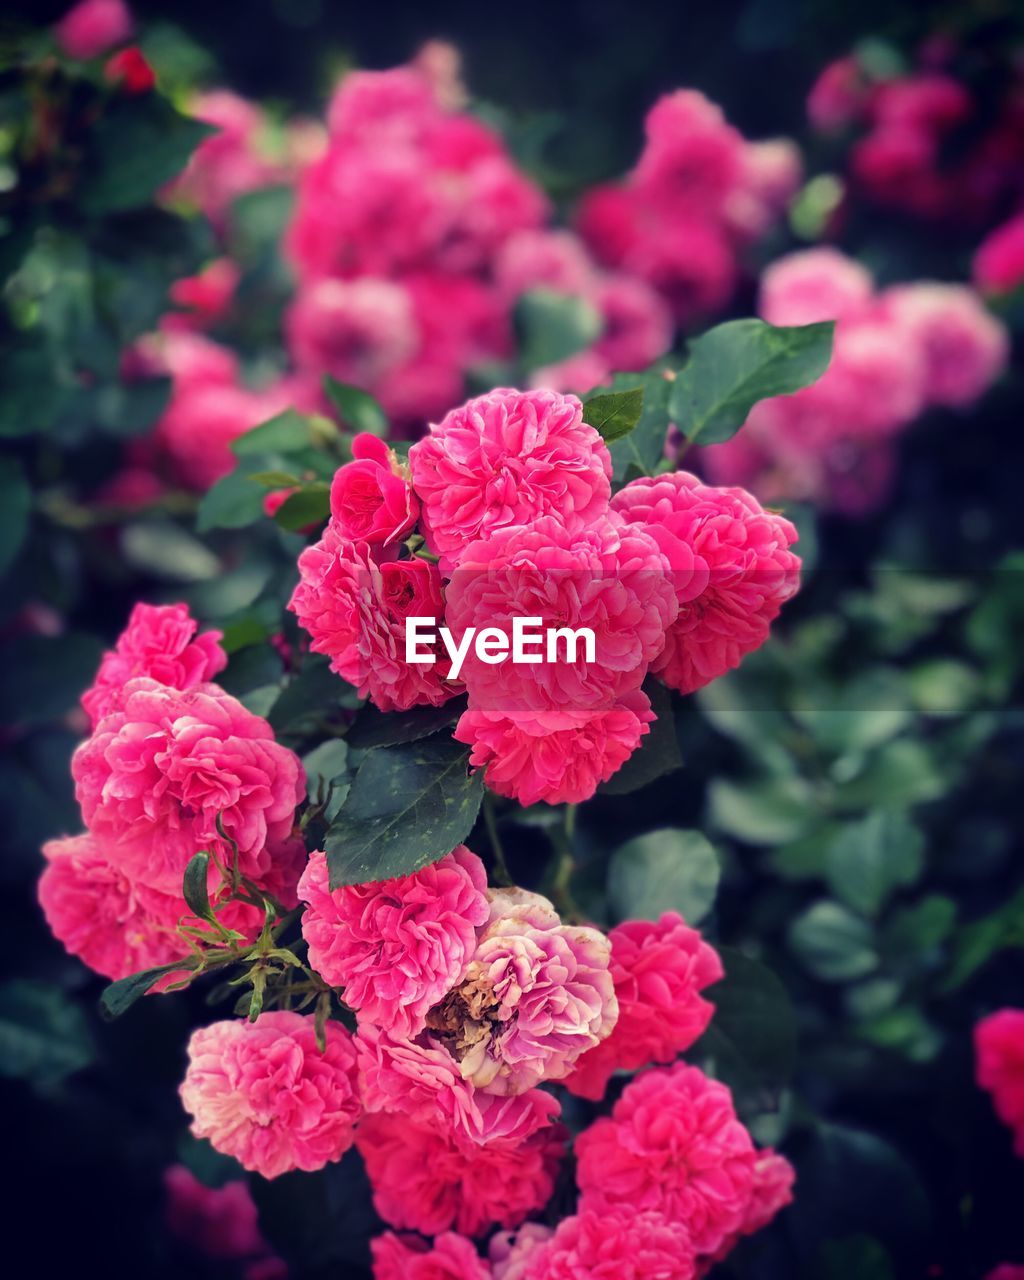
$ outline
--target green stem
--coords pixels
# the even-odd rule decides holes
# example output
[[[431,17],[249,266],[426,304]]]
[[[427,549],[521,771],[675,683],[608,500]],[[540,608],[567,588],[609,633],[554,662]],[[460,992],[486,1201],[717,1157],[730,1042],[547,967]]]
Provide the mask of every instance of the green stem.
[[[491,846],[494,864],[494,878],[499,887],[508,887],[513,886],[515,882],[511,876],[500,837],[498,833],[496,816],[494,812],[493,799],[487,792],[484,796],[482,805],[485,824]]]

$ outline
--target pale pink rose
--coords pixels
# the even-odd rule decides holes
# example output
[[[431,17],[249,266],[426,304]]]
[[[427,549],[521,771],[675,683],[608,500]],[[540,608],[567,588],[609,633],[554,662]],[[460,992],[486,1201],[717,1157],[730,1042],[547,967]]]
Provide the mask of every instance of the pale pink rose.
[[[997,1115],[1013,1131],[1016,1154],[1024,1158],[1024,1009],[1004,1008],[979,1021],[974,1028],[977,1085],[991,1094]]]
[[[636,371],[645,369],[671,348],[673,332],[672,320],[666,304],[654,290],[642,281],[624,274],[613,274],[602,277],[597,287],[596,301],[603,320],[602,332],[595,344],[595,351],[612,371]],[[596,381],[580,389],[587,390],[596,385]]]
[[[974,255],[972,273],[975,286],[981,293],[994,295],[1010,293],[1024,281],[1024,214],[1019,214],[992,231],[982,242]]]
[[[369,388],[392,371],[415,352],[419,339],[412,299],[407,289],[399,282],[367,277],[351,280],[326,279],[313,281],[299,290],[285,317],[285,330],[290,353],[298,366],[320,375],[327,373],[341,382]]]
[[[361,433],[352,440],[353,461],[339,468],[332,481],[330,497],[332,517],[340,533],[347,539],[386,546],[401,539],[415,525],[419,512],[419,505],[407,477],[407,469],[399,464],[396,454],[380,439],[369,433]]]
[[[163,318],[165,327],[205,328],[224,318],[230,309],[241,275],[241,270],[229,257],[217,258],[196,275],[175,281],[169,291],[170,299],[184,311]]]
[[[244,1180],[231,1181],[218,1188],[205,1186],[183,1165],[178,1164],[167,1168],[163,1177],[166,1199],[165,1218],[168,1230],[198,1252],[213,1259],[240,1259],[268,1253],[268,1247],[259,1230],[258,1213],[247,1184]]]
[[[383,1112],[366,1116],[357,1131],[356,1144],[364,1160],[373,1192],[374,1206],[381,1217],[393,1227],[434,1235],[453,1229],[467,1236],[481,1235],[495,1222],[508,1229],[517,1226],[531,1213],[545,1206],[553,1191],[555,1177],[565,1149],[566,1131],[558,1123],[545,1126],[516,1146],[497,1144],[466,1149],[441,1127],[416,1125],[403,1115]]]
[[[179,892],[183,871],[192,855],[203,849],[216,850],[223,859],[229,859],[229,848],[217,825],[236,844],[239,870],[258,883],[271,876],[276,850],[287,847],[289,865],[293,860],[291,835],[296,807],[306,794],[303,768],[294,753],[275,741],[271,726],[213,683],[182,691],[170,689],[146,677],[135,677],[125,685],[120,706],[101,720],[90,738],[78,747],[71,763],[78,798],[89,831],[117,848],[122,867],[140,882],[169,893]]]
[[[965,408],[981,397],[1003,371],[1009,358],[1009,338],[1003,325],[986,310],[975,293],[965,286],[931,283],[898,286],[885,292],[884,305],[896,328],[921,350],[925,365],[924,392],[930,404]]]
[[[679,607],[664,557],[649,534],[611,513],[594,519],[588,528],[572,533],[559,518],[545,516],[526,525],[501,528],[464,548],[447,590],[446,622],[457,639],[470,627],[497,627],[511,637],[515,618],[541,618],[540,628],[590,628],[594,637],[594,661],[588,663],[584,643],[576,644],[575,661],[568,661],[565,642],[559,646],[559,661],[553,663],[488,665],[472,647],[460,672],[474,706],[521,721],[543,719],[545,729],[569,728],[610,709],[641,685],[649,666],[664,648],[666,631],[674,622]]]
[[[474,707],[463,713],[453,733],[456,739],[471,745],[470,766],[485,769],[485,782],[491,790],[514,799],[526,806],[542,801],[550,804],[583,802],[593,796],[599,784],[611,778],[640,744],[655,717],[645,694],[639,689],[626,694],[608,709],[600,711],[569,727],[563,727],[560,713],[550,718],[556,725],[551,728],[547,714],[512,719],[498,711]]]
[[[787,254],[768,266],[762,275],[760,284],[759,315],[772,325],[804,325],[821,321],[856,318],[865,314],[871,304],[874,286],[870,273],[856,261],[828,245]]]
[[[83,0],[68,11],[56,26],[54,32],[58,43],[66,55],[72,58],[85,60],[93,58],[128,40],[133,33],[134,23],[130,10],[123,0]]]
[[[763,644],[783,604],[798,591],[800,560],[789,548],[798,539],[795,527],[781,516],[765,510],[746,490],[709,487],[685,471],[661,477],[643,477],[627,485],[613,500],[613,508],[622,516],[657,534],[659,544],[676,574],[680,605],[678,618],[670,628],[663,650],[652,663],[652,670],[671,687],[688,694],[738,665],[745,655]],[[706,583],[698,593],[693,588],[703,579]]]
[[[521,1280],[693,1280],[697,1273],[693,1246],[686,1225],[652,1211],[638,1213],[627,1205],[610,1210],[596,1211],[582,1206],[577,1214],[563,1219],[550,1239],[534,1247],[521,1273]]]
[[[447,856],[408,876],[329,891],[326,855],[314,852],[299,884],[299,897],[308,904],[301,923],[309,947],[310,964],[332,985],[344,989],[346,1002],[359,1013],[360,1020],[407,1037],[422,1030],[428,1010],[462,979],[476,948],[478,928],[487,922],[486,873],[480,859],[461,844]]]
[[[838,131],[862,119],[870,98],[870,86],[856,56],[851,55],[836,60],[826,65],[811,88],[807,101],[808,116],[816,129],[823,131]]]
[[[726,222],[735,235],[744,241],[755,240],[768,232],[799,188],[803,170],[800,149],[789,139],[777,138],[755,143],[747,142],[744,147],[740,187],[729,197],[725,211]]]
[[[338,1160],[351,1145],[360,1110],[355,1085],[355,1054],[350,1033],[337,1022],[327,1021],[325,1052],[319,1051],[312,1019],[286,1010],[263,1013],[256,1022],[223,1020],[194,1032],[188,1046],[189,1064],[179,1092],[185,1109],[192,1117],[191,1132],[198,1138],[207,1138],[216,1151],[235,1157],[245,1169],[271,1179],[296,1169],[312,1172]]]
[[[554,515],[569,529],[581,529],[606,509],[610,493],[611,460],[606,446],[596,430],[582,421],[582,405],[576,397],[549,392],[500,389],[471,400],[449,414],[409,451],[413,485],[421,502],[424,527],[430,548],[445,560],[455,562],[468,543],[497,529],[534,522],[539,516]]]
[[[615,1070],[633,1071],[652,1063],[669,1063],[697,1041],[709,1024],[715,1007],[699,993],[723,977],[723,968],[717,953],[677,913],[667,912],[656,922],[630,920],[610,930],[611,966],[620,1016],[610,1036],[579,1059],[574,1070],[564,1083],[573,1094],[599,1102]]]
[[[512,302],[528,291],[542,289],[579,297],[587,296],[595,285],[595,270],[584,246],[573,232],[542,229],[521,231],[507,239],[496,256],[493,269],[498,288]]]
[[[303,550],[298,563],[300,578],[288,606],[311,637],[311,650],[330,656],[332,669],[383,710],[405,710],[415,705],[440,705],[459,692],[459,685],[446,680],[450,664],[442,659],[432,664],[416,664],[405,661],[406,621],[409,616],[440,619],[443,613],[442,582],[437,566],[418,557],[377,561],[373,547],[346,539],[332,518],[319,542]]]
[[[674,215],[692,213],[707,218],[722,213],[730,194],[742,181],[745,143],[741,135],[727,123],[720,109],[696,90],[678,90],[659,99],[648,113],[645,123],[646,143],[633,175],[633,183],[644,199]]]
[[[93,729],[101,718],[118,707],[125,683],[135,676],[147,676],[160,683],[181,691],[209,681],[227,665],[227,656],[219,644],[223,633],[215,630],[196,635],[198,624],[190,615],[186,604],[155,606],[139,603],[134,606],[127,625],[112,650],[105,652],[92,686],[83,695],[81,701]]]
[[[49,928],[69,952],[99,974],[115,980],[148,968],[161,966],[191,954],[188,940],[178,933],[178,924],[189,912],[181,894],[164,893],[135,883],[119,868],[117,852],[92,834],[48,841],[41,850],[48,862],[38,885],[38,898]]]
[[[491,1280],[490,1271],[469,1239],[450,1232],[443,1233],[430,1243],[416,1236],[401,1237],[392,1232],[387,1232],[371,1241],[374,1280]]]
[[[581,1194],[581,1210],[614,1211],[619,1208],[634,1214],[653,1211],[686,1225],[697,1254],[712,1254],[742,1226],[753,1190],[757,1155],[749,1134],[736,1117],[729,1088],[693,1067],[678,1063],[672,1067],[645,1071],[628,1084],[609,1117],[599,1118],[576,1139],[577,1179]]]
[[[427,75],[418,68],[404,66],[382,71],[356,70],[344,75],[334,93],[328,106],[327,121],[331,137],[365,145],[386,146],[391,142],[421,135],[438,110],[434,89]]]
[[[435,1041],[429,1033],[408,1040],[385,1032],[371,1023],[363,1023],[356,1038],[361,1101],[368,1112],[398,1112],[425,1126],[442,1127],[456,1142],[467,1146],[500,1144],[516,1146],[560,1116],[560,1105],[550,1093],[535,1088],[511,1097],[483,1092],[461,1074],[459,1064],[441,1040]]]
[[[870,317],[838,325],[832,358],[826,371],[816,382],[787,398],[802,405],[804,412],[818,419],[825,441],[847,436],[867,438],[873,435],[887,436],[903,428],[923,411],[928,393],[927,366],[922,346],[880,310]]]
[[[516,1232],[495,1232],[488,1245],[488,1258],[491,1264],[494,1280],[524,1280],[526,1266],[540,1246],[551,1238],[554,1233],[552,1229],[536,1222],[527,1222]]]
[[[544,1080],[559,1080],[569,1073],[577,1057],[610,1033],[618,1013],[609,966],[610,946],[605,935],[590,927],[563,925],[548,899],[517,889],[492,890],[490,918],[462,981],[427,1015],[426,1024],[434,1040],[446,1046],[459,1063],[461,1074],[478,1088],[497,1094],[518,1095]]]

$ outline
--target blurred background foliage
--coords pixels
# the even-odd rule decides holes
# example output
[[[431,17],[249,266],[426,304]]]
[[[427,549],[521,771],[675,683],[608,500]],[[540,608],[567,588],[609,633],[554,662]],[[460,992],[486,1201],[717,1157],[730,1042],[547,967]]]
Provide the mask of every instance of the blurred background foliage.
[[[1024,1168],[973,1080],[970,1029],[983,1012],[1020,999],[1024,914],[1020,809],[1024,580],[1020,500],[1022,389],[1020,359],[978,413],[932,413],[901,441],[897,485],[883,510],[865,521],[798,511],[807,580],[768,644],[732,676],[666,709],[637,777],[618,779],[580,813],[572,896],[601,923],[676,907],[730,952],[715,1023],[695,1053],[731,1084],[758,1141],[781,1143],[798,1165],[797,1205],[722,1270],[743,1277],[981,1276],[999,1261],[1023,1257]],[[6,980],[0,988],[0,1067],[11,1079],[8,1149],[17,1172],[13,1221],[56,1205],[61,1226],[35,1238],[43,1274],[88,1260],[109,1275],[224,1275],[224,1268],[181,1252],[161,1228],[161,1171],[179,1156],[212,1182],[225,1167],[187,1138],[176,1095],[188,1026],[209,1016],[201,992],[139,1003],[123,1022],[103,1026],[92,1011],[101,985],[49,937],[34,899],[41,841],[79,827],[67,762],[79,735],[68,716],[135,599],[186,599],[202,618],[225,629],[232,656],[223,684],[300,740],[303,718],[323,695],[323,670],[313,663],[287,706],[276,701],[282,663],[271,645],[301,539],[270,524],[229,505],[195,529],[193,501],[175,497],[138,520],[76,505],[63,480],[101,483],[126,439],[157,416],[167,386],[151,381],[110,391],[121,351],[161,315],[169,282],[189,273],[212,252],[203,221],[119,203],[123,175],[104,189],[102,139],[86,157],[92,196],[62,213],[29,254],[5,235],[0,256],[10,314],[33,320],[6,348],[0,434],[30,411],[52,431],[0,468],[3,589],[0,719],[8,725],[1,774]],[[806,92],[824,63],[867,39],[907,51],[938,26],[970,32],[979,68],[1021,28],[1013,0],[947,5],[764,0],[675,6],[611,3],[346,7],[323,0],[258,0],[246,5],[137,3],[146,48],[171,87],[223,83],[272,107],[315,113],[346,66],[395,66],[430,37],[450,38],[464,54],[466,78],[523,163],[560,200],[626,168],[637,152],[644,112],[659,93],[683,84],[704,90],[749,137],[789,134],[802,141],[809,173],[828,172],[840,159],[804,128]],[[268,1236],[302,1275],[357,1275],[361,1243],[373,1222],[355,1159],[333,1169],[256,1188]],[[881,279],[965,278],[977,231],[922,227],[900,216],[855,207],[841,244]],[[267,192],[240,205],[236,250],[247,270],[241,344],[255,354],[276,326],[280,196]],[[507,807],[496,818],[516,878],[539,887],[560,847],[548,812]],[[202,133],[155,101],[132,119],[156,168],[142,180],[155,187]],[[38,343],[96,371],[94,389],[54,374]],[[11,4],[5,16],[41,25],[62,16],[63,4]],[[800,218],[759,250],[766,260],[800,241]],[[753,295],[740,293],[731,314],[751,314]]]

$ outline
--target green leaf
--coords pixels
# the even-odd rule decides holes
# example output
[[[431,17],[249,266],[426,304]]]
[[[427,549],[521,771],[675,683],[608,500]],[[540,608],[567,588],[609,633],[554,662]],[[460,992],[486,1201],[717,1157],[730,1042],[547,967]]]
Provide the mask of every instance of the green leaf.
[[[826,1242],[821,1251],[815,1274],[822,1280],[863,1280],[867,1276],[873,1280],[896,1280],[891,1257],[879,1241],[867,1236],[853,1236],[839,1240]]]
[[[716,1078],[722,1079],[736,1091],[779,1090],[789,1081],[795,1064],[797,1044],[797,1021],[794,1009],[783,985],[776,975],[762,963],[731,947],[718,949],[726,976],[707,993],[716,1010],[711,1023],[694,1051],[711,1057]]]
[[[914,905],[893,913],[882,936],[881,947],[887,965],[900,965],[928,960],[935,951],[948,937],[955,923],[957,911],[955,902],[942,894],[930,894]]]
[[[842,828],[828,849],[827,876],[830,887],[837,897],[848,906],[867,915],[876,916],[896,888],[913,884],[920,875],[923,864],[924,837],[903,812],[879,810]]]
[[[89,157],[83,168],[83,180],[78,195],[79,206],[89,215],[102,215],[140,207],[149,202],[160,187],[181,173],[198,144],[217,131],[213,126],[180,114],[161,95],[151,94],[144,97],[114,98],[93,131]]]
[[[328,833],[325,844],[332,888],[375,881],[411,873],[443,856],[467,837],[474,823],[482,796],[482,770],[468,771],[468,750],[444,733],[423,741],[370,751],[358,770],[345,804]]]
[[[89,1065],[94,1057],[92,1039],[81,1010],[69,1000],[58,987],[37,980],[14,980],[0,985],[0,1075],[28,1081],[36,1085],[50,1085]]]
[[[322,524],[330,515],[330,485],[321,481],[316,481],[304,486],[290,495],[274,514],[274,520],[281,527],[292,532],[300,532],[311,526]]]
[[[558,363],[586,348],[600,336],[602,322],[599,312],[591,303],[582,298],[565,295],[545,289],[535,289],[523,294],[516,307],[515,323],[518,336],[521,363],[528,371]]]
[[[1005,947],[1024,947],[1024,888],[993,913],[962,926],[954,936],[953,962],[941,989],[945,992],[955,991],[960,988],[998,952]]]
[[[367,392],[357,387],[340,382],[326,374],[323,381],[324,391],[339,415],[341,421],[359,432],[367,432],[383,438],[387,436],[389,429],[387,416],[378,401]]]
[[[308,448],[314,440],[307,419],[290,407],[272,418],[244,432],[232,442],[231,448],[235,455],[240,458],[261,454],[274,453],[287,454]]]
[[[175,582],[203,582],[216,578],[222,570],[221,562],[210,549],[184,529],[168,520],[147,520],[127,525],[121,533],[121,549],[125,560],[130,564],[162,578]]]
[[[369,703],[360,711],[347,735],[346,741],[354,748],[373,748],[417,741],[455,723],[466,708],[466,699],[462,697],[450,700],[438,707],[420,706],[401,713],[384,713]]]
[[[355,690],[331,670],[327,659],[321,655],[309,654],[304,660],[300,671],[289,680],[267,717],[275,733],[297,733],[311,727],[313,722],[318,722],[335,711],[360,705]]]
[[[608,875],[608,895],[618,919],[657,920],[664,911],[676,911],[692,926],[706,918],[714,903],[720,876],[719,856],[708,840],[698,831],[669,828],[634,837],[616,849],[610,861]]]
[[[836,809],[843,812],[860,812],[869,808],[885,808],[904,809],[924,801],[938,798],[946,790],[946,784],[926,744],[916,739],[900,738],[885,744],[869,756],[862,771],[853,779],[837,787],[834,800]]]
[[[608,444],[624,437],[635,429],[642,417],[644,392],[642,386],[627,390],[593,395],[583,402],[583,420],[596,429]]]
[[[51,352],[43,346],[26,344],[15,346],[8,344],[4,354],[3,377],[0,387],[0,437],[20,437],[51,429],[64,409],[71,394],[70,389],[59,380]]]
[[[151,989],[161,977],[176,972],[183,975],[192,969],[194,963],[189,959],[183,959],[172,963],[138,972],[109,984],[102,993],[100,999],[100,1011],[107,1020],[113,1020],[120,1016]]]
[[[669,422],[668,403],[671,384],[659,369],[640,374],[616,374],[611,383],[614,392],[643,389],[643,402],[639,420],[633,430],[610,444],[614,480],[620,483],[636,475],[652,475],[663,459]]]
[[[236,529],[246,527],[255,523],[263,517],[264,492],[259,483],[252,478],[262,470],[256,459],[246,459],[228,475],[217,482],[203,495],[199,505],[196,523],[197,531],[201,534],[219,528]]]
[[[633,793],[658,778],[682,767],[683,761],[676,732],[673,700],[670,690],[650,676],[643,687],[649,698],[656,718],[649,726],[649,731],[642,739],[639,747],[610,779],[599,787],[599,795],[624,795]]]
[[[817,380],[827,369],[832,349],[833,322],[791,327],[775,327],[756,319],[743,319],[722,323],[691,342],[688,362],[677,377],[669,397],[669,415],[690,442],[709,444],[730,439],[743,424],[753,406],[762,399],[793,393]]]
[[[710,820],[715,827],[729,835],[754,845],[772,845],[795,841],[806,834],[816,819],[818,809],[811,788],[803,779],[789,776],[781,776],[740,785],[723,778],[716,778],[710,784],[708,790]]]
[[[0,578],[4,575],[18,556],[27,533],[32,502],[32,494],[19,461],[8,457],[0,457]]]
[[[862,919],[839,904],[829,901],[820,901],[809,908],[794,921],[789,930],[790,945],[809,970],[822,981],[841,982],[865,976],[877,967],[878,959],[871,927]]]
[[[350,780],[348,759],[349,749],[347,741],[343,739],[332,739],[323,743],[304,756],[302,762],[307,776],[307,792],[312,802],[316,800],[322,789],[325,794],[330,787],[330,797],[325,814],[326,820],[331,821],[335,817],[347,798]]]
[[[214,914],[208,897],[208,876],[211,858],[208,851],[200,851],[191,858],[186,866],[183,878],[183,896],[190,909],[199,919],[214,920]]]

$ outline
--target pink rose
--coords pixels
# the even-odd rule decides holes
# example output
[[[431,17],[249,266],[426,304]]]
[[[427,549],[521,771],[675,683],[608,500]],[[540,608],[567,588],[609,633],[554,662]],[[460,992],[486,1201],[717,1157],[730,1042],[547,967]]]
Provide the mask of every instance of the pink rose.
[[[470,1240],[450,1232],[442,1233],[431,1244],[415,1236],[401,1237],[392,1232],[386,1232],[371,1242],[374,1280],[491,1280],[490,1270],[482,1260]]]
[[[585,296],[590,293],[595,283],[594,267],[582,242],[570,231],[523,230],[509,238],[496,256],[494,271],[499,289],[508,300],[514,301],[529,290],[544,289],[573,296]]]
[[[456,563],[467,544],[500,528],[532,523],[542,516],[555,516],[573,532],[586,526],[606,509],[610,493],[611,460],[606,446],[596,430],[583,422],[580,400],[550,392],[501,389],[472,400],[450,413],[409,451],[413,486],[421,501],[423,524],[430,548],[446,562]]]
[[[676,912],[664,913],[657,922],[630,920],[610,930],[612,972],[620,1016],[609,1037],[581,1057],[565,1083],[572,1093],[598,1102],[603,1096],[609,1079],[616,1070],[636,1070],[652,1063],[669,1063],[698,1040],[709,1024],[715,1007],[700,995],[701,990],[723,978],[723,967],[716,952]]]
[[[383,1031],[371,1023],[362,1024],[356,1039],[361,1097],[367,1112],[385,1111],[403,1114],[419,1125],[443,1127],[456,1142],[468,1147],[499,1144],[518,1147],[524,1140],[559,1117],[560,1105],[550,1093],[536,1087],[513,1097],[483,1092],[461,1074],[460,1065],[441,1040],[436,1041],[427,1033],[408,1040]]]
[[[368,277],[351,280],[323,279],[312,282],[300,289],[286,316],[286,332],[289,349],[298,367],[321,375],[326,373],[343,382],[370,389],[414,353],[420,340],[410,292],[401,283]]]
[[[692,1067],[679,1063],[671,1067],[645,1071],[628,1084],[608,1117],[598,1119],[576,1139],[577,1179],[581,1194],[581,1211],[614,1212],[618,1207],[635,1214],[651,1211],[685,1224],[698,1254],[712,1254],[743,1225],[753,1192],[757,1155],[748,1132],[736,1117],[729,1088]]]
[[[577,1057],[610,1033],[618,1013],[609,966],[610,947],[606,936],[591,927],[563,925],[550,903],[541,896],[516,889],[492,890],[490,920],[480,937],[465,976],[425,1017],[433,1041],[446,1047],[458,1062],[461,1074],[478,1088],[497,1094],[519,1094],[544,1080],[559,1080],[569,1073]]]
[[[202,328],[218,323],[229,312],[241,275],[240,267],[227,256],[216,259],[196,275],[175,281],[169,291],[170,299],[184,311],[165,318],[165,324],[169,321],[189,327]]]
[[[357,1133],[356,1144],[365,1163],[377,1212],[393,1227],[435,1235],[453,1228],[468,1237],[482,1234],[495,1222],[506,1228],[518,1226],[527,1215],[543,1207],[552,1195],[556,1173],[565,1150],[566,1132],[560,1124],[547,1125],[514,1147],[496,1143],[466,1150],[442,1127],[417,1125],[403,1115],[383,1112],[365,1117]]]
[[[128,40],[135,28],[131,12],[123,0],[80,0],[61,20],[54,29],[57,42],[68,57],[84,60],[91,59]]]
[[[1024,214],[1019,214],[989,233],[975,253],[973,261],[973,279],[975,285],[981,293],[994,295],[1011,293],[1024,281]]]
[[[650,665],[659,654],[679,608],[663,555],[647,533],[611,514],[595,518],[588,527],[571,533],[556,517],[533,518],[529,524],[498,529],[465,547],[447,590],[446,623],[458,641],[469,627],[497,627],[511,637],[515,618],[540,618],[540,628],[587,628],[593,632],[593,661],[587,661],[586,646],[579,641],[572,662],[561,648],[558,662],[524,666],[510,661],[488,665],[471,646],[460,673],[474,706],[521,722],[540,722],[544,731],[577,726],[598,712],[606,712],[640,686]]]
[[[774,325],[804,325],[821,321],[858,318],[864,315],[872,302],[874,284],[870,273],[856,261],[830,246],[821,246],[788,254],[769,265],[761,276],[759,312],[763,319]]]
[[[401,539],[414,525],[419,513],[419,504],[395,454],[383,441],[368,433],[361,433],[351,442],[354,461],[339,468],[332,481],[330,498],[332,515],[340,533],[347,539],[386,546]]]
[[[462,845],[443,858],[405,877],[329,890],[326,856],[314,852],[299,883],[299,895],[308,905],[302,921],[303,934],[309,945],[309,962],[330,984],[344,989],[346,1002],[359,1013],[361,1021],[408,1037],[422,1030],[428,1010],[463,978],[477,943],[477,930],[487,922],[486,873],[479,858]]]
[[[213,1259],[240,1259],[268,1253],[268,1247],[259,1230],[258,1213],[247,1184],[244,1180],[231,1181],[218,1188],[205,1186],[184,1165],[176,1164],[165,1170],[163,1181],[167,1199],[165,1215],[168,1230],[199,1253]]]
[[[679,616],[669,630],[664,648],[652,664],[652,670],[671,687],[688,694],[738,665],[743,657],[766,641],[771,623],[799,587],[799,559],[789,548],[798,536],[792,523],[766,510],[743,489],[721,489],[705,485],[689,473],[679,472],[662,477],[643,477],[627,485],[613,500],[613,509],[628,520],[638,522],[656,537],[674,571],[680,603]]]
[[[973,1030],[976,1060],[976,1079],[979,1087],[991,1093],[997,1115],[1013,1131],[1016,1153],[1024,1158],[1024,1009],[1004,1008],[979,1021]]]
[[[440,110],[432,86],[424,72],[412,67],[399,67],[383,71],[356,70],[345,75],[332,96],[327,113],[328,128],[333,138],[365,144],[382,145],[419,136]]]
[[[194,853],[210,848],[229,860],[230,850],[217,825],[236,843],[240,871],[259,883],[271,876],[277,851],[286,848],[289,866],[293,861],[291,838],[295,809],[305,795],[305,778],[296,754],[276,742],[269,724],[215,685],[207,684],[179,692],[146,677],[135,677],[125,684],[119,707],[100,720],[92,736],[78,748],[71,762],[77,797],[91,833],[116,847],[119,862],[136,880],[167,893],[179,892],[183,870]]]
[[[602,334],[595,344],[595,351],[612,371],[633,371],[645,369],[671,348],[673,332],[672,318],[664,301],[649,285],[626,274],[614,274],[604,277],[598,285],[596,299],[603,321]]]
[[[833,61],[826,65],[812,87],[807,100],[807,113],[815,128],[824,132],[838,131],[858,121],[864,114],[869,98],[870,88],[857,56],[850,55]]]
[[[332,669],[383,710],[405,710],[416,705],[440,705],[459,692],[459,685],[446,679],[451,664],[442,659],[431,665],[405,662],[406,620],[409,616],[440,619],[443,613],[442,582],[437,566],[417,557],[400,560],[378,560],[369,545],[344,538],[336,520],[331,519],[320,541],[304,550],[298,561],[300,579],[288,606],[311,637],[311,650],[330,656]]]
[[[673,215],[696,213],[705,218],[722,213],[730,194],[741,182],[744,146],[742,136],[726,122],[720,109],[696,90],[678,90],[659,99],[648,113],[645,123],[646,143],[633,175],[634,186],[644,199]]]
[[[488,709],[473,707],[463,713],[454,731],[454,738],[471,746],[470,766],[485,769],[485,782],[491,790],[529,805],[542,801],[552,804],[581,802],[592,797],[599,784],[610,779],[640,744],[655,717],[645,694],[638,689],[624,695],[607,710],[598,711],[570,727],[562,727],[560,714],[510,717]]]
[[[652,1211],[638,1213],[629,1207],[623,1206],[599,1212],[582,1206],[578,1213],[563,1219],[550,1239],[534,1246],[520,1274],[522,1280],[693,1280],[697,1273],[693,1246],[686,1226]]]
[[[296,1169],[312,1172],[338,1160],[351,1145],[360,1110],[355,1088],[355,1056],[350,1033],[333,1020],[326,1023],[326,1051],[318,1049],[312,1019],[286,1010],[263,1013],[257,1021],[221,1021],[194,1032],[188,1046],[189,1064],[179,1092],[186,1111],[193,1117],[191,1131],[196,1137],[208,1139],[217,1151],[235,1157],[244,1168],[271,1179]]]
[[[488,1245],[488,1257],[492,1267],[494,1280],[524,1280],[527,1265],[541,1244],[549,1240],[554,1233],[552,1229],[535,1222],[527,1222],[516,1232],[495,1232]]]
[[[227,666],[227,657],[220,645],[221,631],[208,631],[196,637],[197,625],[185,604],[154,606],[139,603],[134,606],[127,625],[113,649],[105,653],[92,686],[80,700],[94,729],[100,719],[119,706],[124,686],[134,676],[147,676],[160,683],[179,690],[191,688],[210,680]]]

